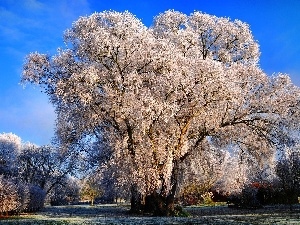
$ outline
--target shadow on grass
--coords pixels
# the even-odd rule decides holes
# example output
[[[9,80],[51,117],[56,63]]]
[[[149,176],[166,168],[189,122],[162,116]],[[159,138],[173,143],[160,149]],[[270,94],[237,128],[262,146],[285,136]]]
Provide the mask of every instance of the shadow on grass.
[[[25,214],[8,218],[9,219],[0,220],[0,224],[41,224],[52,225],[56,224],[60,225],[73,224],[123,224],[138,225],[143,224],[147,225],[164,224],[168,225],[175,224],[191,225],[194,224],[226,225],[251,224],[255,225],[264,224],[276,224],[280,225],[287,224],[300,224],[300,205],[295,207],[295,211],[289,211],[287,207],[283,206],[271,206],[263,209],[251,210],[232,209],[225,206],[205,207],[188,207],[184,209],[191,214],[191,217],[186,218],[182,217],[157,217],[133,216],[128,214],[129,206],[105,205],[88,206],[80,205],[77,206],[60,206],[52,207],[48,206],[42,211],[35,214]]]
[[[44,210],[40,211],[39,214],[42,215],[49,217],[109,217],[113,216],[116,217],[125,216],[127,215],[129,211],[129,207],[128,206],[108,205],[96,205],[92,206],[88,205],[72,205],[68,206],[52,206],[54,207],[49,206],[44,208]]]

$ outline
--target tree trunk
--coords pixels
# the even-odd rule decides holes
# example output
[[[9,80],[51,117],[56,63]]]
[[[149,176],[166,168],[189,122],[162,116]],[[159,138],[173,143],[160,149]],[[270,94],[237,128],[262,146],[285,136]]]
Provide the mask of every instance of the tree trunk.
[[[157,216],[165,216],[166,214],[166,198],[163,196],[162,196],[156,192],[153,192],[153,193],[147,196],[146,195],[145,201],[144,212],[147,213]]]
[[[172,192],[167,196],[165,196],[154,191],[154,192],[149,195],[146,196],[144,202],[142,196],[137,190],[134,186],[131,189],[131,207],[130,212],[133,213],[139,213],[137,214],[143,213],[150,214],[156,216],[170,216],[174,215],[175,196]]]
[[[173,167],[171,177],[171,189],[167,197],[167,216],[174,214],[175,198],[176,192],[178,187],[178,183],[180,167],[179,165],[180,163],[180,159],[173,159]]]
[[[166,214],[168,216],[173,216],[175,213],[175,194],[171,193],[173,194],[169,194],[166,199],[166,211],[167,209]]]
[[[173,166],[171,178],[171,190],[167,191],[163,184],[162,190],[158,193],[155,191],[144,198],[138,190],[137,185],[132,185],[131,190],[131,210],[130,208],[131,213],[147,213],[151,214],[155,216],[174,216],[176,212],[175,211],[175,197],[177,189],[178,184],[179,172],[180,168],[179,167],[180,159],[173,159]]]
[[[136,185],[132,185],[131,190],[131,207],[130,212],[133,213],[139,213],[143,212],[144,206],[142,202],[142,196],[140,192],[138,190]]]
[[[167,195],[169,196],[164,196],[156,192],[153,192],[153,193],[145,197],[144,213],[147,213],[156,216],[173,216],[175,213],[175,196],[172,194]]]
[[[174,216],[175,214],[175,197],[177,189],[178,180],[179,174],[179,160],[173,160],[173,166],[171,178],[171,189],[167,194],[165,191],[163,186],[162,189],[160,193],[154,192],[146,197],[145,200],[144,212],[154,214],[152,215],[159,216]]]

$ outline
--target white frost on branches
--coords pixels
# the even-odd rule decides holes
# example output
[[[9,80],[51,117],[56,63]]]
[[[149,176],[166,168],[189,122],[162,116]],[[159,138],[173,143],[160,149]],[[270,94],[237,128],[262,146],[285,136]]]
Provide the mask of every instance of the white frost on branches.
[[[19,198],[17,190],[17,186],[11,181],[3,178],[3,176],[0,176],[0,215],[7,212],[12,211],[17,209],[20,203],[19,200]]]
[[[180,166],[190,154],[203,151],[202,144],[208,137],[217,146],[225,148],[233,144],[252,155],[260,164],[273,155],[273,147],[288,140],[288,132],[299,120],[299,88],[292,84],[288,75],[280,74],[269,78],[258,66],[259,48],[251,33],[248,25],[238,20],[234,21],[197,12],[187,15],[174,11],[167,11],[155,17],[153,26],[149,28],[145,27],[142,22],[129,12],[104,11],[87,17],[80,17],[65,34],[67,49],[61,50],[53,57],[38,53],[31,53],[27,57],[23,72],[23,80],[41,85],[56,108],[57,116],[57,133],[61,143],[69,147],[90,135],[105,135],[113,152],[110,163],[120,170],[126,171],[123,181],[134,186],[138,186],[139,192],[148,194],[154,191],[160,191],[162,195],[174,194],[174,187],[178,185],[178,179]]]

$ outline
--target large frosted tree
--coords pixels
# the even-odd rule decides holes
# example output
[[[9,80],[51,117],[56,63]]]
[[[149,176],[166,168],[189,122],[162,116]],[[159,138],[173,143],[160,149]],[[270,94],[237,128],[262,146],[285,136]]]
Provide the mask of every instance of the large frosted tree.
[[[174,11],[167,11],[155,17],[153,25],[149,28],[129,12],[106,11],[79,18],[65,34],[66,48],[58,50],[58,54],[51,58],[47,55],[33,52],[27,56],[23,72],[23,81],[39,84],[48,95],[57,112],[57,135],[62,145],[71,148],[88,137],[105,138],[115,168],[120,168],[126,176],[122,180],[131,186],[132,198],[132,211],[142,210],[143,196],[152,196],[156,209],[156,213],[170,215],[174,209],[174,198],[180,184],[179,177],[186,158],[203,150],[202,143],[207,142],[215,146],[237,146],[261,162],[272,154],[272,148],[288,140],[288,130],[293,128],[299,121],[298,115],[299,89],[292,84],[288,76],[283,74],[269,77],[258,67],[259,48],[251,33],[248,25],[238,20],[233,21],[197,12],[187,15]]]

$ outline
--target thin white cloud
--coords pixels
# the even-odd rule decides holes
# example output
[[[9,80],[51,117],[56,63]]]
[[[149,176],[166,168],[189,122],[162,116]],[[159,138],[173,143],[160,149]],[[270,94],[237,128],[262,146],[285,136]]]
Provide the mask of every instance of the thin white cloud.
[[[54,36],[56,32],[61,32],[62,27],[64,29],[71,26],[72,22],[78,18],[79,16],[89,14],[90,12],[88,1],[84,0],[71,1],[67,0],[37,1],[39,0],[27,0],[23,1],[5,1],[9,2],[0,8],[0,14],[1,18],[0,23],[0,30],[2,26],[1,34],[5,27],[7,30],[12,29],[17,30],[21,33],[26,32],[30,33],[34,33],[43,31],[48,34],[51,32]],[[61,33],[58,35],[62,35]]]
[[[0,39],[6,42],[6,47],[16,48],[16,50],[23,52],[23,57],[30,52],[36,51],[54,54],[58,47],[64,47],[63,38],[63,32],[72,26],[72,22],[78,19],[80,16],[90,14],[90,8],[87,0],[76,0],[78,1],[60,0],[45,1],[37,0],[27,0],[21,1],[5,0],[4,4],[0,5]]]
[[[45,6],[44,4],[37,0],[26,0],[24,1],[23,2],[23,3],[26,8],[30,10],[42,10]]]
[[[77,19],[78,19],[79,16],[84,16],[90,13],[91,10],[90,10],[88,1],[84,0],[79,0],[75,1],[59,1],[60,5],[59,3],[56,8],[62,17],[66,19],[68,21],[73,21]],[[52,10],[54,8],[53,6]]]
[[[54,129],[55,115],[54,110],[52,106],[48,101],[46,96],[39,91],[38,89],[34,90],[33,88],[23,89],[20,87],[16,90],[12,90],[6,94],[6,96],[1,97],[0,110],[0,132],[11,132],[15,133],[19,136],[24,140],[32,142],[39,144],[46,144],[50,143],[50,141],[54,134]]]

